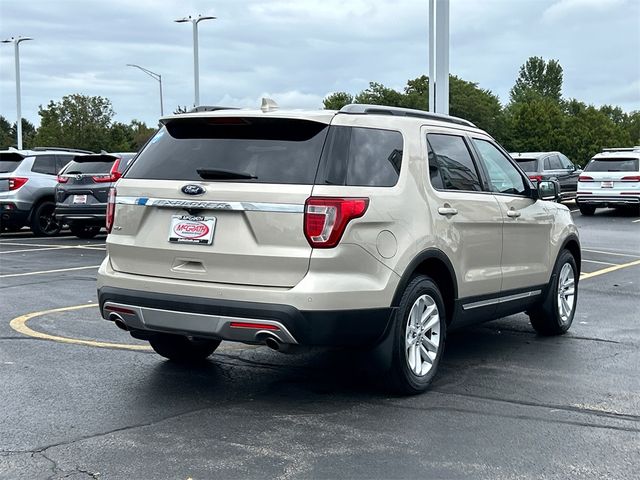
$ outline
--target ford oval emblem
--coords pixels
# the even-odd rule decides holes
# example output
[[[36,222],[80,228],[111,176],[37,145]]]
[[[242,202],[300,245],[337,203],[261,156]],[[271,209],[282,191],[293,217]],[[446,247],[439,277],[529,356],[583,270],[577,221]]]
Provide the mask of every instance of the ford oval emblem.
[[[201,186],[199,185],[193,184],[184,185],[181,189],[182,192],[188,195],[200,195],[204,194],[206,190]]]

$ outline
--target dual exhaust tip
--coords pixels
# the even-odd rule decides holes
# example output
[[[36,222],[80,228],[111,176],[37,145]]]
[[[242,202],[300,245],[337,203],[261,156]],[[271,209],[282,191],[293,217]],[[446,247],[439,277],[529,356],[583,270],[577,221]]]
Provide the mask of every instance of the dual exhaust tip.
[[[289,351],[290,348],[290,344],[284,343],[275,335],[269,332],[260,332],[257,340],[264,344],[271,349],[283,353]],[[117,327],[124,331],[130,331],[130,329],[125,322],[122,316],[114,311],[109,314],[109,320],[113,321]]]

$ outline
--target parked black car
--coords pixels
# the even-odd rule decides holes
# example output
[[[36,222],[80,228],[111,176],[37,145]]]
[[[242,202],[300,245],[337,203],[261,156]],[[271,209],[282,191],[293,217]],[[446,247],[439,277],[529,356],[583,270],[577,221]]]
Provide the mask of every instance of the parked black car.
[[[574,199],[576,196],[579,174],[583,171],[575,165],[563,154],[559,152],[525,152],[510,154],[519,165],[527,174],[534,183],[542,181],[552,180],[558,182],[560,187],[560,196],[561,200],[565,200]]]
[[[106,212],[109,189],[120,177],[136,153],[103,153],[90,155],[77,156],[59,172],[56,190],[56,206],[55,213],[57,221],[61,224],[67,224],[73,234],[80,238],[94,238],[105,224]]]

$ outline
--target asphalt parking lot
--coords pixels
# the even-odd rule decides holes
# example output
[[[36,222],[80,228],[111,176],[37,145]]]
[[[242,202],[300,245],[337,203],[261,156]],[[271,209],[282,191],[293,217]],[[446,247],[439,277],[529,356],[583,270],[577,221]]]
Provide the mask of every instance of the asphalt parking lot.
[[[204,366],[190,369],[173,365],[151,352],[148,347],[100,318],[96,307],[95,274],[105,253],[104,236],[88,241],[66,236],[49,239],[35,238],[26,233],[3,234],[0,242],[0,479],[90,478],[141,479],[282,478],[489,478],[493,479],[638,478],[640,462],[640,218],[610,210],[600,210],[592,218],[573,213],[580,230],[584,256],[577,313],[569,334],[551,339],[536,336],[524,315],[517,315],[451,334],[441,370],[429,392],[415,397],[391,397],[364,374],[367,366],[356,352],[317,350],[283,356],[266,348],[224,344]]]

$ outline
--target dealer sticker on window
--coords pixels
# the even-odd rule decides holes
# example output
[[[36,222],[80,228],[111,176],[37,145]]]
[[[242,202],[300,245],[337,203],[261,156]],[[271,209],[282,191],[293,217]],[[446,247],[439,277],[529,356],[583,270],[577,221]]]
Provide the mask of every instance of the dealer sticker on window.
[[[212,244],[216,221],[216,217],[206,217],[183,215],[173,215],[171,221],[171,226],[168,241],[176,243],[181,243]]]

